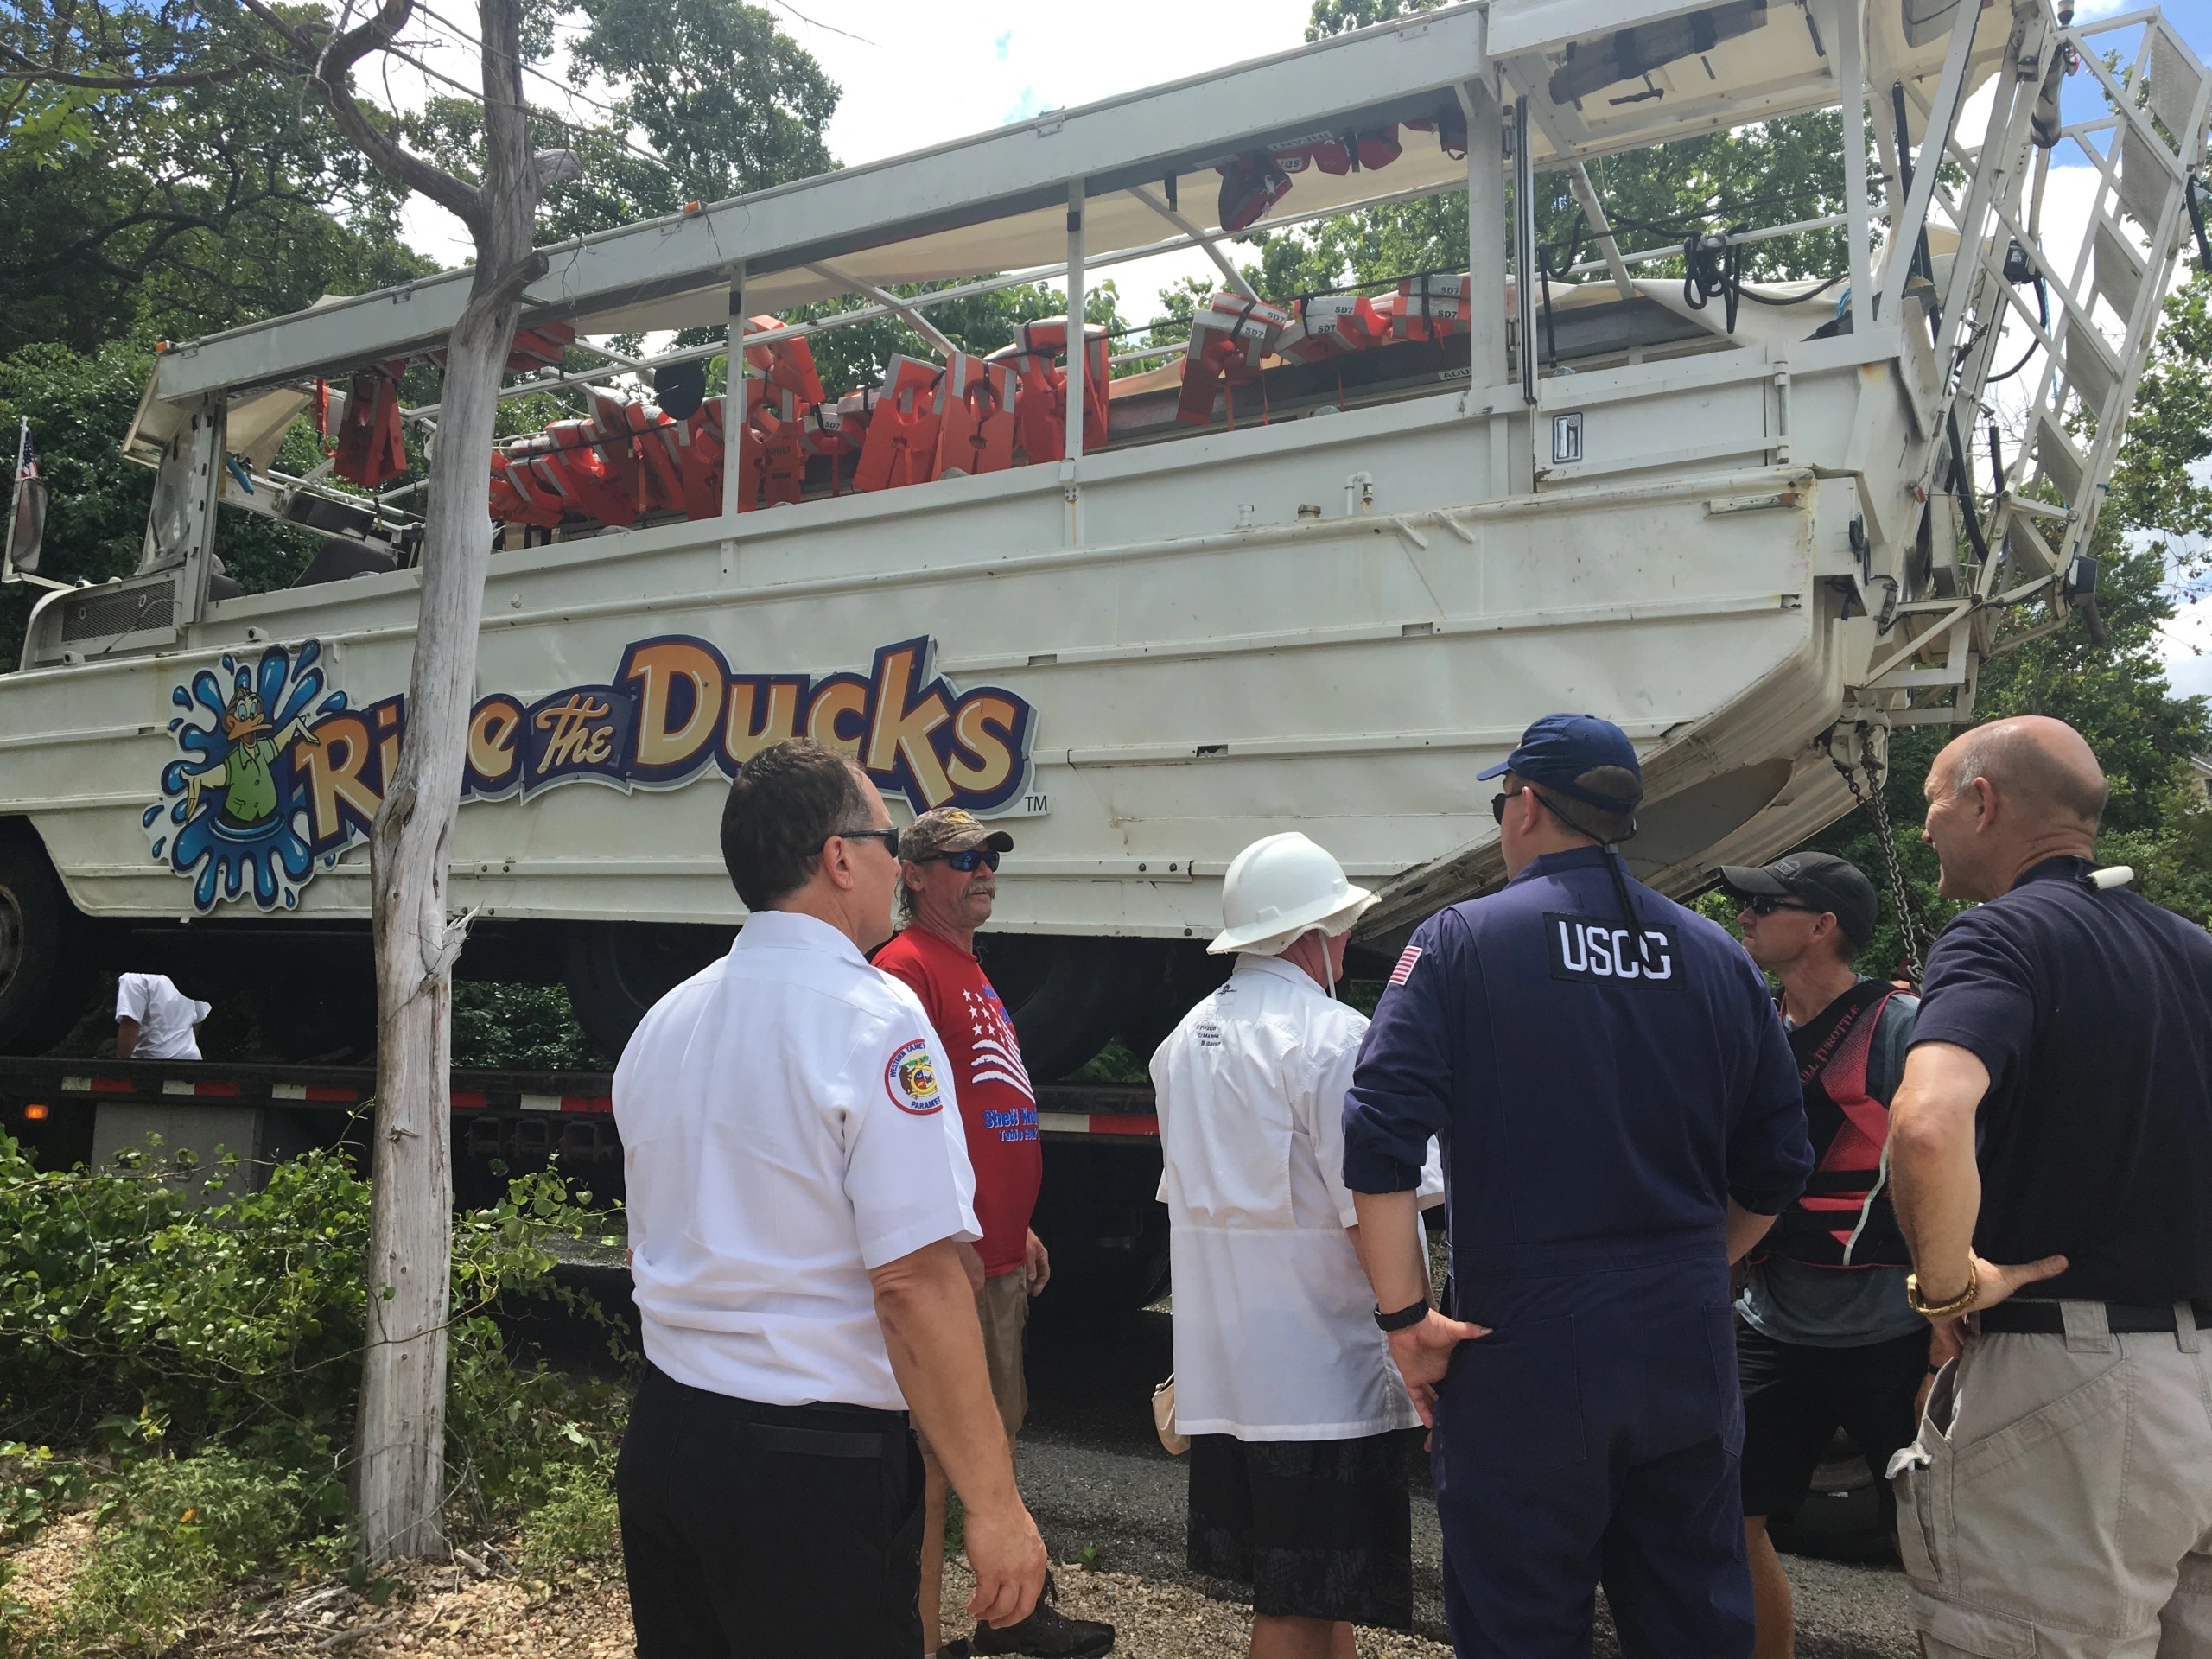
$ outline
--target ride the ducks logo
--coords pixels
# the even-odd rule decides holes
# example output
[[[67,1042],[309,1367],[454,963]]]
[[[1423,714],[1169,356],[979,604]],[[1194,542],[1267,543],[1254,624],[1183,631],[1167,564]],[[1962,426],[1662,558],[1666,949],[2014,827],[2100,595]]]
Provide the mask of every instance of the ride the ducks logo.
[[[531,700],[499,692],[480,698],[469,715],[462,801],[532,798],[547,788],[586,780],[629,791],[679,788],[712,770],[728,778],[765,746],[804,735],[851,756],[885,794],[903,794],[916,812],[954,804],[982,816],[1008,809],[1027,786],[1036,709],[999,687],[956,688],[933,672],[934,642],[924,636],[878,649],[868,674],[790,675],[734,673],[719,647],[693,636],[659,636],[627,645],[610,683],[569,686]],[[180,753],[162,767],[162,798],[142,814],[156,860],[193,880],[194,906],[203,912],[249,892],[261,909],[292,908],[313,873],[366,835],[396,768],[406,722],[404,695],[358,707],[328,686],[318,642],[270,646],[254,661],[227,656],[171,693],[182,714],[168,725]]]

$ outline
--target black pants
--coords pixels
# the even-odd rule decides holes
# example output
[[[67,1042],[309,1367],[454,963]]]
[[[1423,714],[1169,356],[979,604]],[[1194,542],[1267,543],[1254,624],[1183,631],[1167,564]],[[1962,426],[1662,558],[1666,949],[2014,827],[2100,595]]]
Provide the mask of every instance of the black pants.
[[[1736,1337],[1745,1417],[1742,1465],[1742,1504],[1746,1516],[1794,1516],[1838,1427],[1858,1446],[1872,1473],[1885,1530],[1895,1527],[1894,1500],[1885,1469],[1891,1455],[1917,1434],[1916,1399],[1927,1371],[1930,1339],[1923,1331],[1859,1347],[1832,1348],[1781,1343],[1738,1319]]]
[[[638,1659],[751,1659],[751,1656],[835,1655],[839,1659],[912,1659],[922,1650],[918,1599],[924,1483],[921,1459],[905,1414],[843,1406],[778,1407],[693,1389],[647,1366],[619,1459],[616,1484]]]

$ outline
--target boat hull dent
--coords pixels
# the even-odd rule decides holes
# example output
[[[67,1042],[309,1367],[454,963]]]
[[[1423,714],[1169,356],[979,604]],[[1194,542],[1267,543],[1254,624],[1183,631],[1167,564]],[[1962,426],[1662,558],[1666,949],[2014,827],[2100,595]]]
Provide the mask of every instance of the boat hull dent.
[[[1384,896],[1369,931],[1381,936],[1498,879],[1487,785],[1474,781],[1538,715],[1569,708],[1618,721],[1646,758],[1652,876],[1678,891],[1702,885],[1712,845],[1764,856],[1843,808],[1841,791],[1801,781],[1878,644],[1864,617],[1843,620],[1854,518],[1878,526],[1898,466],[1816,478],[1806,447],[1910,458],[1910,442],[1869,441],[1858,411],[1876,375],[1799,376],[1787,404],[1771,368],[1743,352],[1739,378],[1672,391],[1637,384],[1649,416],[1556,483],[1533,463],[1539,429],[1511,389],[1477,390],[1097,459],[1078,491],[1005,474],[754,515],[734,538],[683,524],[496,555],[488,583],[479,675],[480,765],[455,832],[452,902],[491,918],[733,923],[743,915],[718,858],[719,779],[777,731],[803,730],[857,751],[903,817],[953,787],[1014,833],[995,927],[1041,934],[1204,938],[1217,926],[1219,877],[1247,842],[1294,823]],[[415,576],[404,571],[219,603],[178,652],[0,677],[0,817],[29,817],[78,907],[99,918],[270,910],[357,918],[369,908],[365,830],[380,760],[395,752],[414,633]],[[231,683],[314,640],[334,743],[289,745],[273,762],[314,864],[270,898],[247,878],[202,903],[175,862],[190,728],[211,724],[195,677]],[[598,740],[573,728],[602,703],[620,704]]]

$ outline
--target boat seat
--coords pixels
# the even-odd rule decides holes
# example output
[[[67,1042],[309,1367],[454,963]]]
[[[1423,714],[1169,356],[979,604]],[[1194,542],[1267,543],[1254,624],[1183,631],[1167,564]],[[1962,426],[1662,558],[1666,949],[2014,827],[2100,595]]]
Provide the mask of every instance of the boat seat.
[[[301,588],[340,581],[359,575],[388,572],[397,568],[390,555],[341,538],[326,537],[319,543],[317,550],[292,586]]]

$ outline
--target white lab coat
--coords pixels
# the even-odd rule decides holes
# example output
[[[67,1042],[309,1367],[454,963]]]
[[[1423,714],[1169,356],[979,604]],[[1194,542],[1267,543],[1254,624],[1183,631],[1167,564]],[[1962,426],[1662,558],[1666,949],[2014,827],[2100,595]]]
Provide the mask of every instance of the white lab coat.
[[[1177,1427],[1186,1434],[1219,1433],[1258,1441],[1352,1439],[1414,1426],[1418,1421],[1373,1316],[1373,1294],[1345,1230],[1358,1219],[1343,1175],[1342,1108],[1368,1021],[1294,965],[1274,957],[1241,955],[1230,981],[1189,1013],[1152,1058],[1165,1166],[1160,1195],[1170,1210]],[[1421,1189],[1424,1205],[1441,1200],[1441,1175],[1433,1141]]]

